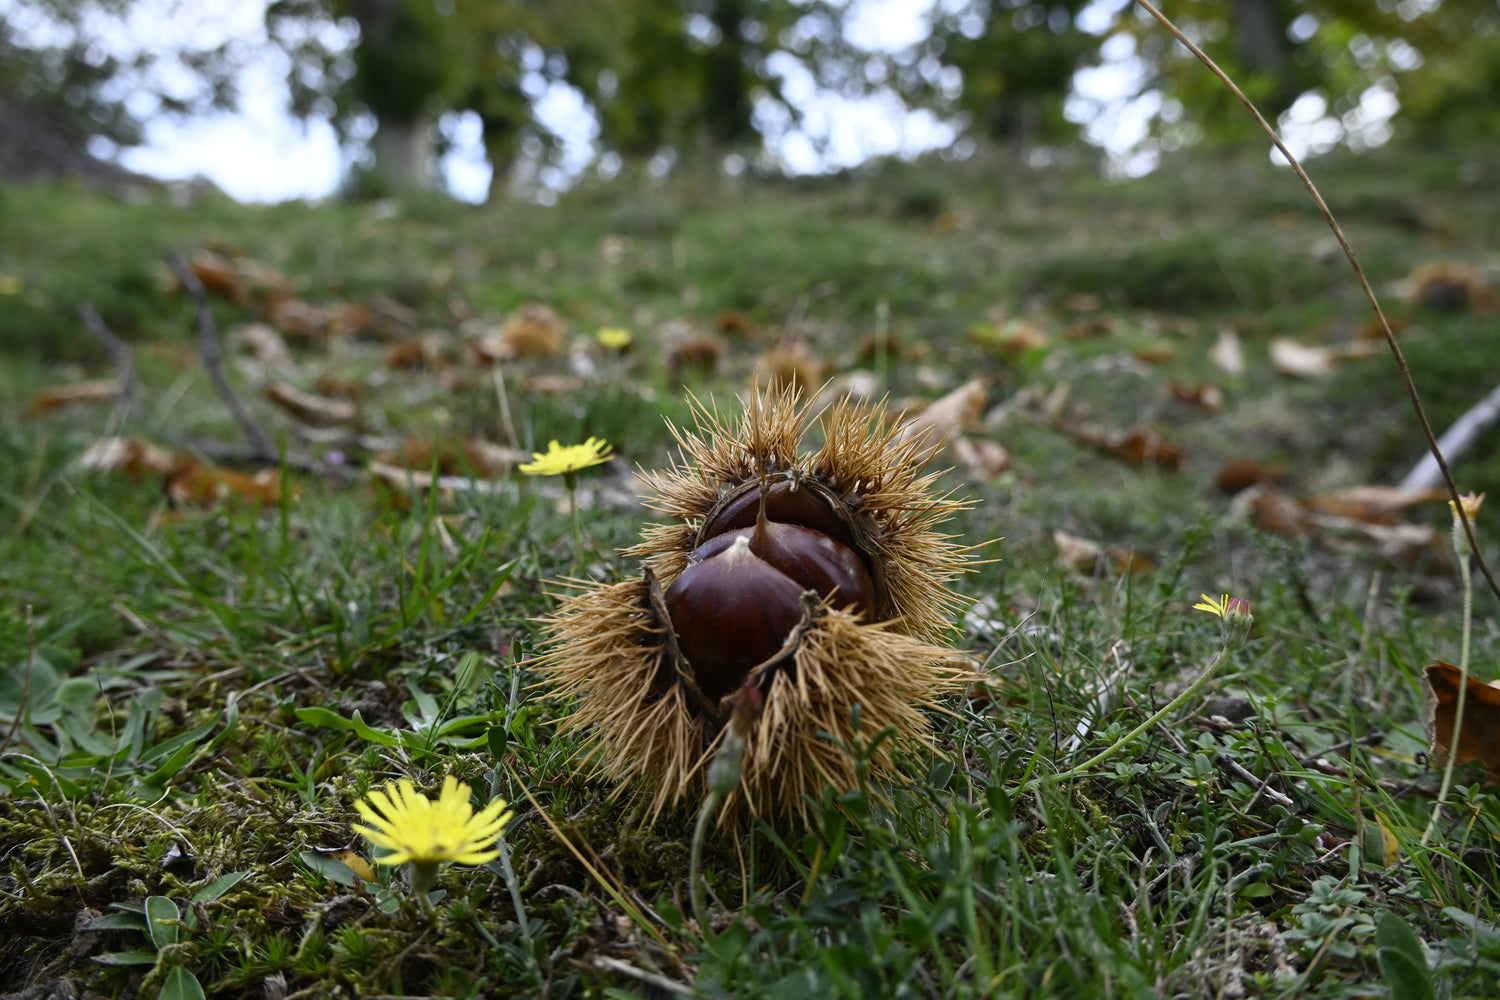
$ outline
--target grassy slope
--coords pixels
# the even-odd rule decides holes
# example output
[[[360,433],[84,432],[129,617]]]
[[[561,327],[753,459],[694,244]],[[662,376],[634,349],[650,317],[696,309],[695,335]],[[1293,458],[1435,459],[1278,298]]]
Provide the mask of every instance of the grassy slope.
[[[1476,785],[1431,847],[1418,847],[1436,780],[1418,766],[1421,666],[1458,656],[1453,577],[1393,567],[1361,545],[1293,544],[1231,524],[1211,477],[1232,456],[1283,463],[1290,494],[1399,479],[1422,445],[1387,359],[1345,363],[1330,380],[1299,382],[1272,374],[1264,347],[1275,336],[1338,342],[1366,323],[1346,268],[1317,256],[1327,232],[1289,175],[1252,158],[1193,158],[1129,186],[994,162],[898,167],[837,182],[699,182],[579,191],[555,209],[406,204],[393,213],[360,206],[119,205],[64,189],[0,191],[0,270],[22,286],[0,301],[0,713],[30,720],[5,737],[0,790],[0,991],[65,977],[107,995],[168,994],[180,964],[217,996],[249,994],[274,975],[304,994],[662,995],[601,957],[734,996],[1207,995],[1241,986],[1251,994],[1367,995],[1401,983],[1391,911],[1427,945],[1441,991],[1482,993],[1500,974],[1493,895],[1499,813]],[[40,385],[110,369],[73,315],[85,298],[132,344],[146,399],[130,430],[165,442],[238,441],[193,352],[191,306],[161,289],[161,253],[219,244],[278,268],[310,302],[390,296],[417,311],[423,327],[453,329],[453,306],[493,319],[525,301],[551,302],[581,335],[604,323],[631,327],[640,345],[618,376],[558,397],[531,388],[562,361],[519,366],[509,389],[524,445],[604,435],[628,462],[653,469],[669,459],[661,417],[687,413],[662,368],[660,325],[740,310],[757,326],[698,389],[731,394],[783,324],[794,324],[836,371],[849,368],[883,301],[905,357],[884,374],[893,398],[930,398],[977,372],[991,378],[995,407],[981,432],[1013,453],[1001,477],[953,476],[979,502],[960,524],[969,539],[1006,538],[962,592],[993,601],[1002,646],[990,658],[1001,692],[941,719],[943,758],[913,763],[893,813],[857,795],[825,804],[818,827],[784,839],[767,830],[709,847],[709,881],[729,917],[711,942],[684,923],[690,815],[669,815],[653,829],[580,770],[525,662],[550,604],[543,584],[574,567],[571,526],[548,482],[504,480],[494,492],[407,511],[354,482],[302,478],[298,502],[269,510],[167,511],[158,483],[83,472],[72,464],[109,416],[80,407],[28,419],[23,404]],[[454,772],[520,804],[511,840],[531,933],[524,935],[499,871],[449,869],[434,920],[340,885],[308,850],[348,845],[353,801],[393,774]],[[1486,264],[1500,225],[1493,150],[1446,156],[1393,151],[1313,168],[1380,287],[1439,256]],[[302,351],[299,385],[324,371],[365,378],[374,429],[499,435],[494,386],[461,373],[385,376],[377,344]],[[1489,388],[1500,353],[1482,317],[1418,313],[1389,302],[1412,325],[1403,342],[1439,428]],[[1258,629],[1206,695],[1087,778],[1021,787],[1110,744],[1195,674],[1217,647],[1212,620],[1186,609],[1204,589],[1253,597]],[[1159,430],[1184,450],[1175,473],[1117,464],[1045,425],[1033,400],[1067,385],[1075,418]],[[219,899],[195,903],[184,943],[141,965],[104,965],[98,956],[153,949],[127,913],[107,932],[78,932],[77,915],[163,896],[184,902],[223,872],[250,873]],[[613,550],[633,542],[643,518],[621,464],[598,474],[583,569],[603,577],[634,572]],[[1124,578],[1070,574],[1054,556],[1055,529],[1142,551],[1156,568]],[[1045,331],[1049,348],[1013,357],[970,336],[999,307]],[[632,891],[631,918],[569,854],[521,789]],[[425,704],[461,724],[450,748],[398,735]],[[1223,326],[1240,331],[1251,367],[1226,379],[1205,356]],[[1227,405],[1210,414],[1171,400],[1166,384],[1221,382]],[[1494,446],[1478,446],[1459,468],[1463,488],[1500,489]],[[377,737],[309,724],[304,708],[359,709]],[[286,426],[250,389],[260,375],[237,361],[230,368],[264,427]],[[1251,699],[1255,717],[1226,728],[1206,721],[1228,695]],[[1482,672],[1496,654],[1484,595],[1473,657]],[[1108,326],[1100,337],[1062,336],[1080,318]],[[1100,297],[1080,316],[1061,309],[1074,292]],[[507,732],[500,764],[484,735],[493,725]],[[217,302],[221,327],[245,320],[245,310]],[[627,238],[614,264],[600,250],[609,234]],[[1148,348],[1171,357],[1149,368],[1128,359]],[[1413,518],[1442,528],[1447,514],[1434,505]],[[1102,719],[1093,707],[1101,684],[1114,693]],[[1065,747],[1087,717],[1086,748]],[[989,657],[991,637],[961,639]],[[1269,781],[1258,792],[1231,765]]]

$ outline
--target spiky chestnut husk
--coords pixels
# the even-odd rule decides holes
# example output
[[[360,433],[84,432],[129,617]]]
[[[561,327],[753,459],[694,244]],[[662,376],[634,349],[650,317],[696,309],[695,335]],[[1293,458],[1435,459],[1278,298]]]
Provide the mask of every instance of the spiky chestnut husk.
[[[859,786],[856,766],[845,745],[854,741],[853,708],[859,705],[860,732],[866,740],[890,727],[897,738],[881,741],[868,753],[869,775],[877,784],[893,775],[896,753],[930,744],[931,728],[925,712],[973,681],[972,663],[951,649],[931,644],[828,606],[807,593],[801,617],[779,651],[749,672],[764,696],[764,708],[748,738],[740,786],[725,802],[720,825],[736,827],[750,815],[806,823],[825,786],[845,791]],[[729,713],[726,705],[709,697],[698,686],[669,626],[660,583],[648,568],[640,579],[582,590],[564,597],[562,610],[547,622],[558,644],[538,665],[554,681],[558,695],[577,698],[575,712],[561,723],[565,732],[593,731],[601,774],[634,794],[651,793],[649,816],[652,821],[672,802],[697,797]]]
[[[960,602],[945,583],[972,564],[968,552],[935,529],[963,504],[935,490],[936,475],[923,471],[931,447],[883,427],[883,408],[839,403],[822,415],[824,446],[806,457],[798,449],[815,413],[792,390],[754,395],[737,425],[695,401],[696,430],[672,429],[689,461],[650,478],[657,495],[647,503],[674,520],[646,528],[644,541],[630,551],[647,562],[642,579],[584,589],[562,597],[560,611],[546,623],[553,645],[538,665],[578,705],[563,727],[569,731],[592,730],[601,771],[637,793],[652,793],[651,816],[700,788],[729,710],[725,696],[747,671],[765,706],[749,737],[741,785],[726,803],[723,821],[733,823],[751,813],[773,818],[801,817],[826,786],[854,788],[858,776],[843,744],[854,739],[852,716],[856,704],[867,737],[891,727],[899,739],[878,744],[869,761],[876,781],[891,774],[896,746],[930,739],[925,710],[972,679],[970,662],[938,643]],[[706,598],[692,574],[715,562],[714,583],[736,579],[726,557],[755,522],[764,488],[768,518],[810,525],[829,548],[864,566],[872,582],[858,612],[836,594],[807,592],[780,649],[762,662],[740,664],[732,674],[700,675],[684,652],[700,620],[681,608]],[[667,592],[693,591],[669,613]],[[760,637],[759,651],[774,648],[779,635]],[[778,612],[779,632],[790,616]]]
[[[643,541],[625,553],[638,556],[665,581],[675,580],[714,527],[752,523],[762,474],[773,490],[804,491],[825,507],[869,568],[880,597],[879,618],[891,620],[893,630],[939,642],[963,604],[946,583],[975,565],[968,550],[937,529],[968,503],[936,488],[943,471],[927,473],[932,444],[886,425],[884,406],[840,401],[821,414],[824,444],[809,455],[799,455],[800,443],[817,416],[811,403],[800,403],[795,389],[755,394],[736,424],[694,399],[697,428],[692,433],[671,426],[687,462],[646,477],[655,494],[646,504],[673,520],[645,527]]]

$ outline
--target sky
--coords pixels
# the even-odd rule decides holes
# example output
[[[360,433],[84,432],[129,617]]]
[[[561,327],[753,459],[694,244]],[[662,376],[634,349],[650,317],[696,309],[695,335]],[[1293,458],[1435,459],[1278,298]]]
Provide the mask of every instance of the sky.
[[[336,192],[357,150],[342,146],[327,120],[298,121],[286,113],[286,56],[264,44],[264,0],[136,0],[130,17],[117,31],[120,46],[141,45],[141,39],[158,39],[165,45],[240,39],[258,53],[239,77],[241,100],[237,111],[181,120],[158,116],[148,121],[143,145],[119,151],[102,142],[94,152],[115,158],[129,169],[168,180],[205,176],[237,200],[259,202],[324,198]],[[893,96],[848,99],[818,91],[808,73],[788,57],[771,67],[783,75],[784,93],[805,112],[804,128],[780,135],[774,151],[789,171],[808,173],[851,166],[880,154],[909,156],[952,146],[959,132],[927,110],[906,111]],[[1159,95],[1139,92],[1147,70],[1127,36],[1117,35],[1105,43],[1103,65],[1078,72],[1067,108],[1068,117],[1083,124],[1085,138],[1112,153],[1111,169],[1116,175],[1133,176],[1155,169],[1160,152],[1137,148],[1152,117],[1162,111]],[[563,188],[594,161],[597,127],[576,91],[557,85],[539,95],[538,118],[562,139],[562,162],[541,177],[547,189]],[[1363,128],[1374,145],[1396,106],[1394,94],[1368,92],[1355,120],[1335,120],[1315,98],[1299,102],[1283,121],[1288,142],[1298,156],[1328,148],[1352,130]],[[900,50],[923,38],[924,18],[936,0],[851,0],[850,39],[870,49]],[[483,156],[477,116],[449,116],[443,123],[453,149],[439,166],[445,185],[458,198],[480,202],[487,192],[491,172]],[[1102,33],[1129,0],[1096,0],[1079,16],[1082,28]],[[20,11],[16,0],[0,0],[0,15]]]
[[[119,152],[117,159],[127,168],[153,176],[177,179],[203,175],[240,201],[267,201],[324,197],[334,192],[350,162],[327,121],[296,122],[284,112],[284,65],[274,58],[250,67],[242,78],[240,110],[181,122],[160,117],[148,123],[144,145]],[[807,111],[807,131],[784,136],[776,151],[794,173],[852,166],[872,156],[891,154],[914,155],[953,144],[958,131],[928,111],[908,112],[890,97],[856,101],[817,93],[806,74],[787,64],[787,94]],[[563,139],[563,169],[551,173],[552,184],[563,185],[593,159],[596,128],[576,91],[558,86],[541,95],[538,118]],[[857,0],[849,28],[856,43],[895,51],[923,38],[923,18],[934,0]],[[483,200],[491,173],[483,155],[478,118],[470,114],[444,122],[454,147],[439,167],[449,191],[467,201]],[[216,32],[261,40],[264,3],[205,0],[194,7],[195,26],[143,24],[136,29],[157,37],[211,38]]]

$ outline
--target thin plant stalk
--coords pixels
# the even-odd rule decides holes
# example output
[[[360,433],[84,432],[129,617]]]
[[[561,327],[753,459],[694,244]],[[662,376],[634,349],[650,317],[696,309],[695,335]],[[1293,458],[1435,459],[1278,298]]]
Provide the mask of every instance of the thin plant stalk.
[[[578,496],[578,478],[575,472],[564,473],[564,480],[569,493],[569,503],[574,544],[573,562],[570,571],[570,575],[576,575],[580,556],[583,548],[583,538],[579,513]]]
[[[1062,781],[1088,772],[1124,749],[1145,732],[1158,724],[1194,697],[1216,674],[1228,657],[1231,648],[1227,644],[1219,650],[1215,657],[1191,684],[1163,707],[1125,735],[1089,759],[1060,773],[1035,779],[1031,782],[1032,788],[1041,783]]]
[[[532,938],[519,884],[514,871],[509,846],[503,834],[497,844],[500,854],[500,860],[506,881],[512,900],[521,934],[528,946],[532,946]]]
[[[1460,673],[1453,725],[1444,772],[1436,802],[1428,824],[1420,841],[1422,846],[1427,846],[1443,816],[1445,804],[1451,789],[1453,777],[1458,756],[1467,689],[1473,604],[1472,579],[1468,555],[1462,555],[1459,562],[1464,598],[1463,603],[1459,669]]]
[[[704,938],[711,940],[713,935],[708,918],[703,878],[701,872],[702,848],[710,818],[718,805],[719,793],[715,790],[710,790],[699,813],[691,846],[689,879],[690,897],[695,919]]]

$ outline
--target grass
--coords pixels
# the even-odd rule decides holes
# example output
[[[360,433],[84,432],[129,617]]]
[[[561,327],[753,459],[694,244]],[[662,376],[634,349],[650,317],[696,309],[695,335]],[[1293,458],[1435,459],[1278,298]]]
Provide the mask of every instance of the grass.
[[[1312,258],[1323,233],[1287,175],[1249,157],[1208,163],[1185,157],[1149,179],[1111,186],[1080,170],[998,177],[994,161],[908,166],[815,183],[681,179],[675,186],[595,186],[541,207],[121,205],[76,190],[6,188],[0,273],[22,279],[7,311],[0,395],[0,992],[46,986],[118,996],[258,995],[279,980],[289,995],[885,997],[1484,995],[1500,980],[1495,894],[1500,813],[1480,771],[1461,767],[1444,825],[1422,846],[1438,778],[1421,764],[1423,665],[1458,655],[1456,576],[1442,567],[1418,570],[1340,535],[1290,540],[1239,523],[1210,484],[1221,462],[1243,456],[1283,464],[1290,496],[1400,478],[1422,448],[1387,360],[1348,361],[1328,380],[1298,381],[1274,373],[1264,351],[1272,337],[1339,343],[1365,321],[1342,270]],[[581,766],[589,747],[557,729],[564,712],[529,667],[558,576],[623,577],[643,522],[630,467],[661,468],[673,454],[662,419],[687,420],[684,392],[666,373],[664,323],[744,313],[719,373],[690,384],[721,399],[743,388],[758,355],[789,328],[836,372],[849,370],[883,307],[903,353],[879,386],[896,400],[929,399],[979,373],[991,380],[991,408],[974,435],[1004,443],[1012,465],[994,476],[959,469],[945,481],[978,501],[956,527],[995,558],[959,586],[979,607],[954,633],[994,681],[937,716],[937,754],[907,761],[897,786],[826,794],[807,829],[758,827],[705,843],[711,929],[692,921],[686,873],[695,809],[645,825],[641,809]],[[183,448],[240,443],[194,352],[191,306],[158,281],[163,251],[223,245],[279,269],[310,303],[390,297],[416,312],[415,329],[455,329],[459,311],[492,323],[525,300],[553,303],[579,338],[606,324],[632,328],[638,349],[559,395],[540,389],[567,361],[523,362],[508,370],[510,405],[523,449],[606,437],[621,459],[581,475],[587,540],[579,560],[559,482],[514,476],[452,496],[379,490],[329,462],[362,463],[362,445],[311,439],[254,392],[267,375],[231,346],[230,376],[261,427],[332,472],[296,473],[296,497],[275,505],[173,503],[158,478],[80,469],[76,459],[110,424],[111,412],[80,405],[29,418],[23,407],[39,388],[112,370],[73,315],[86,298],[131,345],[145,400],[125,431]],[[1490,266],[1498,209],[1491,189],[1443,181],[1496,168],[1492,151],[1392,150],[1313,164],[1378,284],[1439,256]],[[443,870],[433,917],[424,918],[390,868],[363,882],[333,852],[355,846],[353,802],[398,774],[433,789],[447,772],[519,810],[507,836],[521,911],[501,864]],[[368,433],[502,437],[494,384],[459,365],[419,373],[386,371],[379,342],[297,348],[298,385],[326,372],[359,378]],[[1393,307],[1409,323],[1402,341],[1439,429],[1485,392],[1500,355],[1483,317]],[[1181,692],[1220,651],[1217,621],[1189,608],[1203,591],[1251,598],[1257,626],[1202,695],[1093,769],[1074,771]],[[1184,451],[1178,471],[1122,463],[1079,441],[1038,403],[1067,390],[1069,422],[1156,429]],[[1125,575],[1062,565],[1051,537],[1059,530],[1142,553],[1153,566]],[[1500,456],[1482,444],[1456,466],[1462,488],[1500,490]],[[1500,653],[1489,595],[1479,592],[1472,660],[1481,679]],[[973,332],[1025,316],[1046,344],[1018,355]],[[1250,367],[1226,377],[1206,357],[1221,327],[1239,331]],[[1166,392],[1170,382],[1219,384],[1227,399],[1217,413],[1193,408]],[[1445,538],[1448,512],[1435,504],[1407,517]],[[255,311],[216,299],[218,325],[228,332]],[[1414,214],[1441,226],[1441,246],[1410,228]],[[856,758],[889,734],[861,731]],[[618,259],[600,252],[608,235],[624,236]]]

